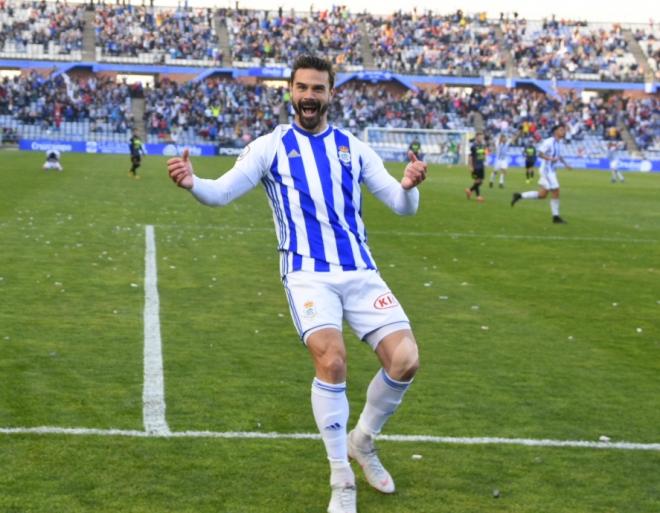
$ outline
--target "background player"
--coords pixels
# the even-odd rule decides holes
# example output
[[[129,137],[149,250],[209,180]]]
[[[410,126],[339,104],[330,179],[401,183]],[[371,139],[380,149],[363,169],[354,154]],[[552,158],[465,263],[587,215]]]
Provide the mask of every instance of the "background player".
[[[480,187],[483,182],[485,171],[485,163],[487,155],[487,149],[484,140],[484,134],[480,132],[476,134],[475,139],[470,148],[469,164],[471,168],[471,175],[473,179],[472,187],[464,189],[468,200],[471,198],[474,192],[477,196],[477,200],[482,202],[483,198],[480,193]]]
[[[42,167],[45,170],[54,169],[60,172],[63,171],[63,167],[61,166],[60,159],[60,151],[56,149],[49,149],[46,153],[46,159]]]
[[[419,161],[423,160],[423,155],[421,149],[421,144],[417,138],[415,138],[410,144],[408,150],[412,152]]]
[[[131,163],[131,168],[129,171],[129,175],[139,180],[139,176],[137,174],[137,169],[140,168],[142,155],[145,155],[144,147],[142,142],[138,136],[134,134],[130,139],[129,144],[130,155]]]
[[[552,136],[544,140],[539,147],[539,157],[541,160],[539,187],[539,191],[530,191],[521,193],[515,192],[510,205],[513,206],[522,199],[544,199],[550,191],[551,195],[550,205],[552,214],[552,222],[558,224],[564,224],[567,222],[559,216],[560,192],[559,184],[556,172],[556,163],[561,162],[567,169],[571,169],[561,155],[561,142],[565,136],[566,130],[564,125],[558,124],[551,129]]]
[[[530,184],[530,180],[534,178],[534,169],[536,165],[537,156],[537,152],[536,147],[532,138],[530,137],[527,141],[523,150],[523,154],[525,159],[525,169],[526,183]]]
[[[618,181],[622,183],[624,182],[624,178],[622,174],[619,170],[619,161],[618,157],[619,143],[616,141],[610,141],[608,144],[608,150],[607,154],[608,156],[611,173],[611,182],[615,183]]]
[[[499,183],[499,188],[504,188],[505,177],[508,166],[508,157],[509,143],[505,134],[503,133],[496,139],[495,148],[495,156],[494,169],[491,174],[489,183],[489,187],[492,188],[498,173],[500,174]]]

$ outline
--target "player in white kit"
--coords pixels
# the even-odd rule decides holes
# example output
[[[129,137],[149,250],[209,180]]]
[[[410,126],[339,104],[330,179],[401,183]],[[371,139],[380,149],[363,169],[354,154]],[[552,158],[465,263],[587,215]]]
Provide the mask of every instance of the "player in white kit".
[[[559,215],[560,197],[560,188],[556,172],[556,163],[561,162],[567,169],[571,169],[561,155],[561,144],[566,132],[564,125],[558,124],[553,127],[551,131],[552,136],[542,141],[539,147],[538,155],[541,160],[539,185],[539,191],[529,191],[521,193],[515,192],[512,197],[511,206],[514,206],[519,200],[538,199],[544,199],[550,191],[551,196],[550,203],[553,223],[560,224],[564,224],[567,222]]]
[[[502,132],[496,141],[494,169],[491,174],[489,183],[489,187],[492,188],[495,180],[499,172],[499,187],[504,188],[505,177],[508,167],[508,157],[509,143],[505,134]]]
[[[46,170],[54,169],[61,172],[63,169],[60,162],[60,151],[56,149],[49,149],[46,153],[46,159],[42,167],[45,171]]]
[[[416,213],[419,199],[418,185],[426,178],[426,164],[409,152],[410,160],[399,183],[390,175],[373,149],[349,133],[328,124],[327,112],[333,93],[334,73],[328,61],[312,56],[302,56],[293,65],[290,82],[295,119],[292,125],[281,125],[248,145],[238,158],[233,168],[216,180],[195,177],[187,152],[168,161],[168,174],[176,184],[191,191],[195,198],[206,205],[225,205],[262,183],[270,202],[277,234],[281,275],[295,327],[312,357],[316,372],[311,388],[312,410],[325,447],[330,466],[331,499],[327,511],[331,513],[355,513],[357,500],[354,474],[349,462],[349,455],[362,466],[368,483],[383,493],[392,493],[396,489],[391,476],[381,463],[374,447],[374,439],[397,408],[411,383],[419,365],[418,348],[407,317],[397,299],[380,276],[368,245],[361,213],[361,184],[399,215],[408,215]],[[342,323],[345,319],[360,339],[371,345],[381,364],[367,390],[365,405],[356,427],[348,434],[349,405],[346,394],[346,350],[342,334]]]

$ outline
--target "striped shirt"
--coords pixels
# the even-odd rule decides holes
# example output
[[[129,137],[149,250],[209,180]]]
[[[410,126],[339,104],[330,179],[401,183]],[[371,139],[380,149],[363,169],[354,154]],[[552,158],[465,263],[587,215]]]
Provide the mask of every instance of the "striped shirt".
[[[495,156],[496,160],[507,160],[508,153],[509,149],[509,143],[506,139],[503,143],[499,140],[501,139],[497,139],[496,144],[496,149]]]
[[[538,149],[539,153],[552,158],[556,158],[560,157],[561,146],[559,141],[554,137],[550,137],[543,140]],[[555,172],[556,163],[545,159],[541,159],[540,173],[548,173]]]
[[[320,134],[312,134],[294,125],[279,125],[274,131],[255,140],[245,148],[232,169],[216,181],[195,177],[192,192],[200,202],[211,205],[225,205],[261,183],[265,189],[272,210],[281,258],[280,265],[282,275],[300,270],[321,272],[335,270],[377,269],[367,243],[367,235],[362,216],[362,183],[373,194],[400,215],[413,214],[417,210],[419,194],[416,188],[407,191],[387,172],[380,157],[367,145],[346,131],[330,126]]]

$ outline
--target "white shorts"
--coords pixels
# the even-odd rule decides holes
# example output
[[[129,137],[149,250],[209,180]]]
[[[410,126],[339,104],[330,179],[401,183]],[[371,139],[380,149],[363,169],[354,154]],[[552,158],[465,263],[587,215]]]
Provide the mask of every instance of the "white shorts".
[[[506,159],[495,160],[494,170],[507,170],[508,166],[508,163]]]
[[[45,170],[50,169],[56,169],[60,171],[63,169],[60,163],[58,162],[45,162],[43,166],[44,171]]]
[[[287,274],[283,279],[284,286],[294,324],[303,343],[311,333],[323,328],[334,328],[342,332],[343,320],[346,320],[358,338],[367,341],[374,350],[382,338],[391,333],[403,329],[410,329],[409,320],[399,303],[377,271],[371,270],[358,270],[354,271],[340,271],[320,272],[298,271]]]
[[[554,190],[560,188],[556,172],[544,172],[540,173],[540,178],[538,183],[543,189],[550,190]]]

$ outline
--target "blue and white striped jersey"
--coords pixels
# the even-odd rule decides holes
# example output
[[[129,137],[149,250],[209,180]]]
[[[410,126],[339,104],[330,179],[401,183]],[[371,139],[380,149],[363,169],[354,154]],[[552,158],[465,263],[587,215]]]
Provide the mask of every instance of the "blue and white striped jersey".
[[[506,140],[502,143],[499,138],[496,141],[496,147],[495,156],[496,160],[506,160],[508,155],[509,147],[509,142],[510,141]]]
[[[320,134],[309,133],[294,125],[279,125],[274,131],[255,140],[244,149],[231,170],[217,180],[206,180],[195,177],[192,192],[203,203],[213,205],[226,204],[261,183],[265,189],[272,209],[280,254],[282,275],[299,270],[315,271],[375,269],[376,265],[367,244],[367,235],[362,216],[361,184],[396,212],[402,215],[416,213],[419,195],[416,188],[407,191],[387,172],[380,157],[367,145],[346,131],[330,126]]]
[[[538,151],[550,157],[561,157],[561,146],[559,141],[554,137],[550,137],[543,140],[539,146]],[[540,173],[555,172],[556,163],[543,159],[541,159]]]

